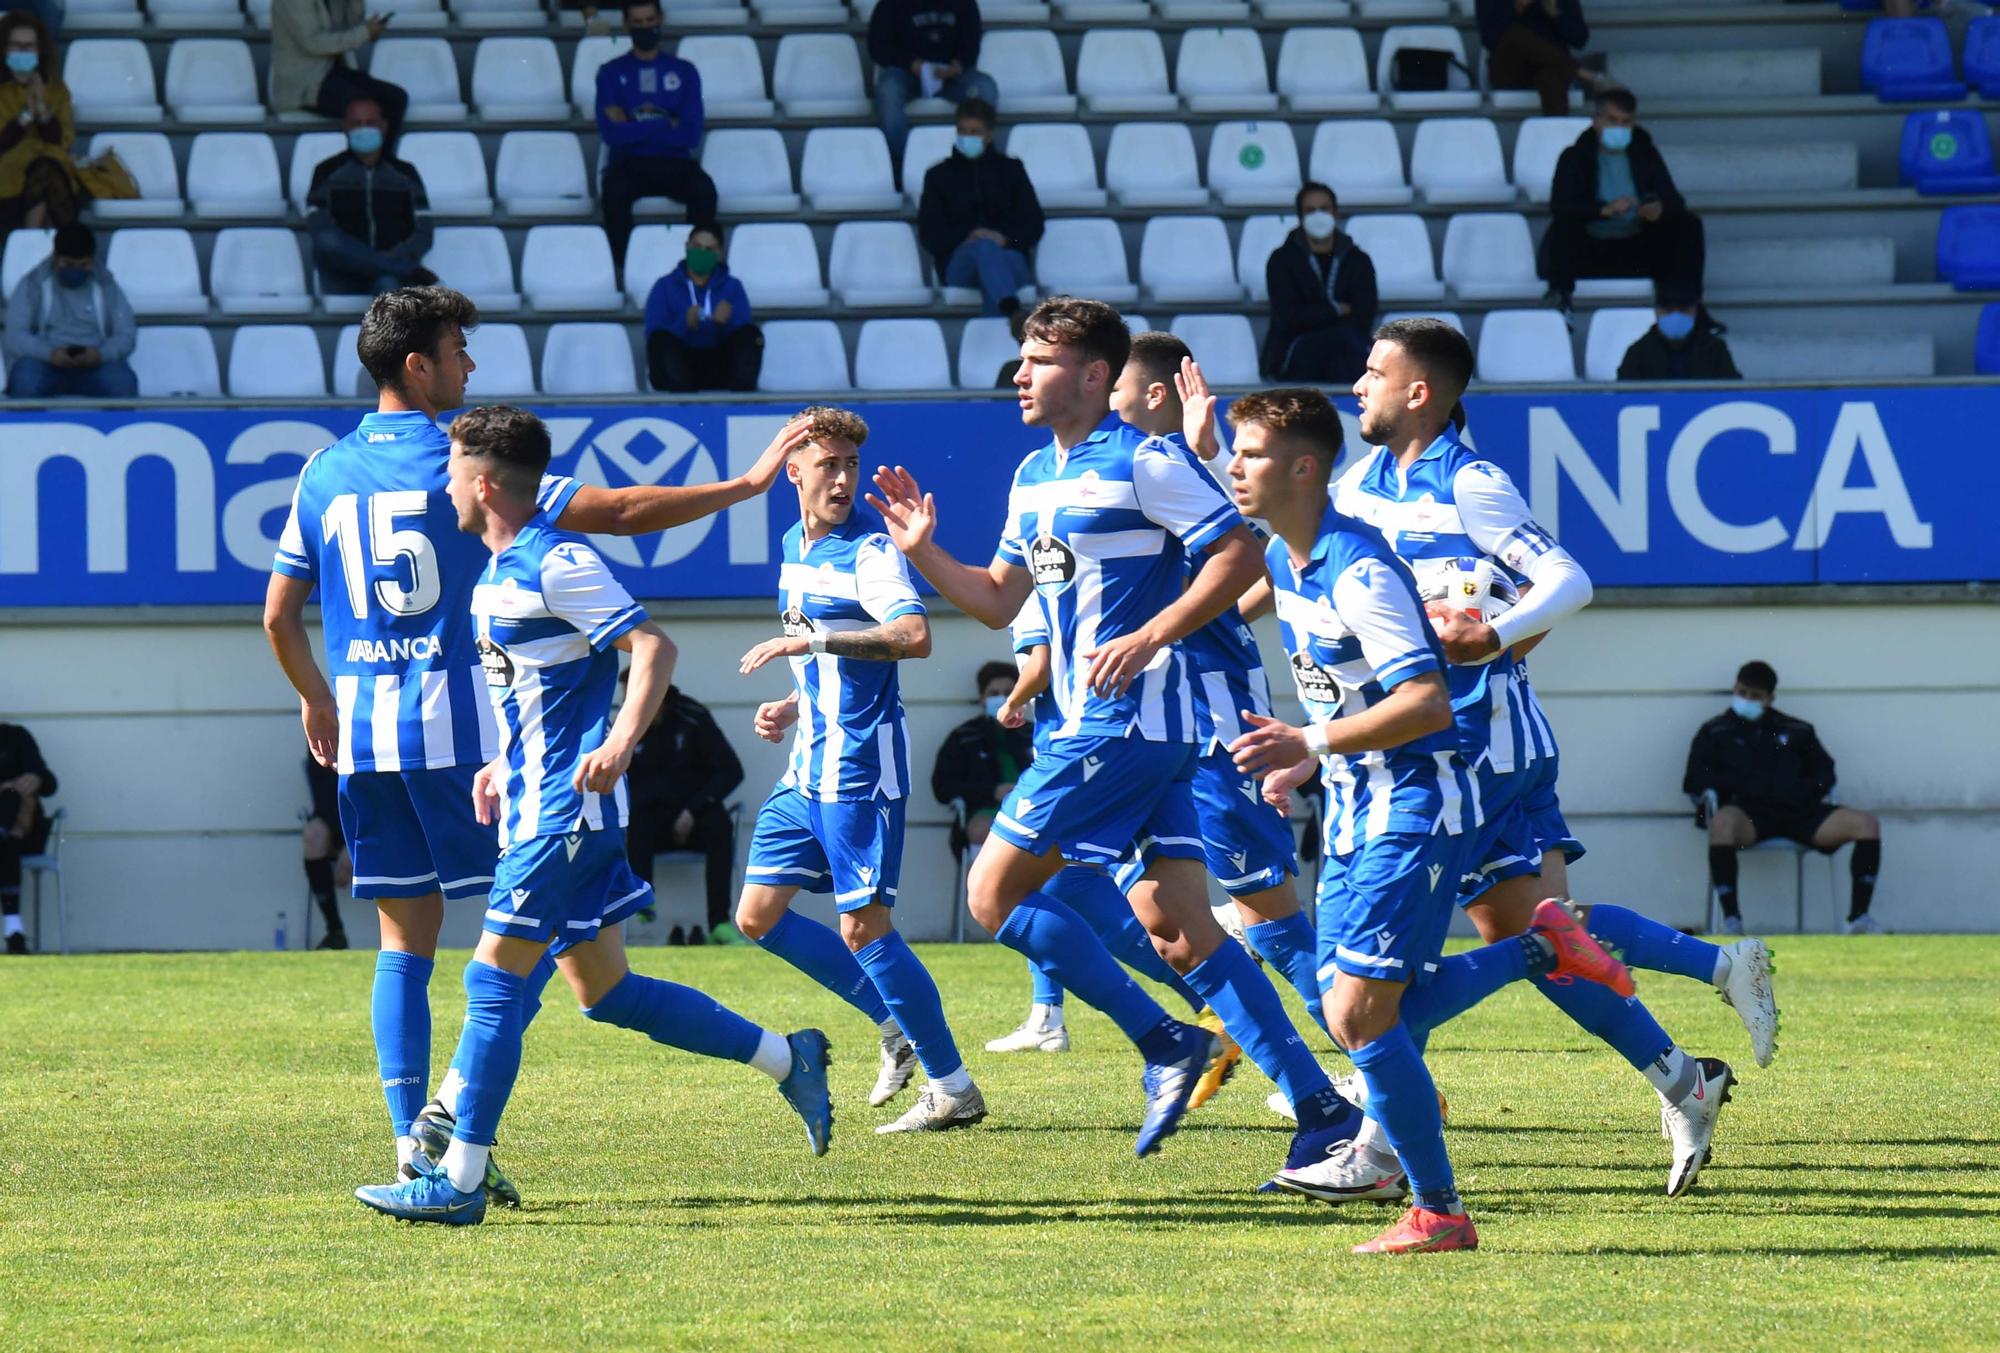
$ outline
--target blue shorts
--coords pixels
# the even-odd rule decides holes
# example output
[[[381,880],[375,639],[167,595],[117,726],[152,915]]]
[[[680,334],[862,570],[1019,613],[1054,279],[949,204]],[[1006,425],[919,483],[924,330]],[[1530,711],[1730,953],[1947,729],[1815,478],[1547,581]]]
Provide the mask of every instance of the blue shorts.
[[[874,902],[895,906],[904,836],[906,800],[900,798],[821,802],[780,783],[761,807],[756,818],[745,878],[750,885],[795,886],[811,893],[833,893],[837,912],[853,911]]]
[[[1422,983],[1435,972],[1451,918],[1456,879],[1462,869],[1469,838],[1438,831],[1427,834],[1388,832],[1365,841],[1347,855],[1324,859],[1317,894],[1318,976],[1322,991],[1330,988],[1337,973],[1382,980]]]
[[[497,829],[477,823],[470,793],[476,765],[398,772],[362,772],[339,777],[339,813],[353,868],[352,894],[356,899],[413,898],[440,891],[448,901],[484,898],[494,883],[499,852]]]
[[[1133,848],[1146,863],[1158,858],[1205,858],[1194,800],[1195,747],[1188,743],[1153,742],[1134,737],[1074,737],[1060,740],[1021,773],[1015,788],[994,819],[992,834],[1037,857],[1054,848],[1074,862],[1111,866]]]
[[[555,956],[598,937],[602,928],[617,924],[652,904],[652,887],[638,878],[627,862],[622,831],[612,828],[557,836],[542,836],[514,843],[500,856],[483,927],[487,933],[547,943]]]
[[[1458,891],[1459,906],[1470,905],[1496,886],[1511,879],[1539,872],[1539,852],[1536,848],[1523,795],[1527,776],[1497,773],[1482,761],[1476,772],[1482,823],[1470,836],[1470,844],[1464,855]]]
[[[1297,854],[1290,821],[1262,800],[1260,778],[1240,773],[1225,750],[1198,759],[1194,779],[1195,803],[1208,870],[1230,896],[1244,896],[1278,886],[1297,871]]]
[[[1538,760],[1521,773],[1527,785],[1523,798],[1537,861],[1543,856],[1560,851],[1569,863],[1583,857],[1586,852],[1579,840],[1572,835],[1563,816],[1557,793],[1559,762],[1558,757],[1550,756]]]

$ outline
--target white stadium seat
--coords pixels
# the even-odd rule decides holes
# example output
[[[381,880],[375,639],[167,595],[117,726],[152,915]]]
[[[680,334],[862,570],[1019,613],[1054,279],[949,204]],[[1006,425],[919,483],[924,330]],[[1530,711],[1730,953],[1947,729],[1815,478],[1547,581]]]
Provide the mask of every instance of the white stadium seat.
[[[445,39],[437,37],[399,38],[386,37],[373,44],[368,67],[370,76],[403,86],[411,98],[405,121],[411,124],[460,123],[467,117],[467,106],[463,98],[458,67],[451,48]]]
[[[1526,217],[1516,213],[1496,212],[1456,214],[1448,223],[1442,247],[1442,276],[1454,296],[1463,300],[1534,300],[1542,295],[1547,285],[1537,276],[1534,245]]]
[[[1101,210],[1107,205],[1107,194],[1100,185],[1095,157],[1087,129],[1077,124],[1033,123],[1016,125],[1007,137],[1006,153],[1022,161],[1044,209]]]
[[[153,123],[162,119],[151,61],[144,43],[136,38],[87,38],[69,42],[63,61],[63,79],[71,95],[76,123]]]
[[[287,194],[292,210],[301,215],[307,214],[307,198],[313,177],[318,165],[348,149],[344,133],[336,131],[320,132],[303,132],[294,140],[287,178]]]
[[[1279,48],[1276,75],[1277,91],[1288,110],[1297,113],[1355,112],[1371,111],[1379,107],[1379,96],[1374,92],[1359,31],[1344,28],[1295,28],[1286,32]]]
[[[1211,384],[1222,387],[1258,385],[1260,379],[1257,343],[1249,320],[1240,314],[1218,314],[1196,315],[1175,315],[1168,329],[1185,342]]]
[[[957,384],[959,389],[984,391],[996,388],[998,373],[1004,365],[1020,357],[1020,342],[1013,337],[1008,319],[996,316],[984,316],[966,321],[961,333],[957,357]]]
[[[1502,204],[1514,201],[1514,188],[1508,181],[1496,125],[1488,118],[1430,117],[1418,124],[1411,151],[1410,182],[1426,202],[1439,205]]]
[[[1124,207],[1204,207],[1210,204],[1209,192],[1201,185],[1191,132],[1180,122],[1119,123],[1112,131],[1105,156],[1105,184],[1115,202]]]
[[[1236,302],[1243,299],[1243,290],[1237,279],[1226,228],[1220,218],[1211,216],[1160,216],[1147,221],[1142,238],[1139,263],[1140,283],[1149,303]]]
[[[855,41],[844,33],[794,34],[783,36],[778,45],[772,76],[772,92],[788,118],[823,119],[868,115],[872,107],[864,94],[861,65]]]
[[[1250,8],[1248,0],[1154,0],[1154,8],[1159,17],[1172,25],[1207,24],[1241,24],[1250,20]]]
[[[1405,175],[1403,156],[1393,123],[1377,119],[1345,119],[1319,123],[1309,155],[1308,176],[1334,189],[1341,212],[1364,206],[1401,206],[1411,204],[1414,195]]]
[[[1841,380],[1855,382],[1912,377],[1927,377],[1935,374],[1935,340],[1929,332],[1885,331],[1814,333],[1746,333],[1739,329],[1729,340],[1739,368],[1749,381],[1787,382]]]
[[[1078,103],[1067,82],[1063,55],[1054,33],[1043,29],[988,29],[982,42],[978,67],[994,79],[998,87],[998,112],[1004,117],[1028,114],[1074,115]]]
[[[920,205],[924,177],[932,167],[949,157],[954,148],[955,125],[914,125],[905,145],[901,172],[905,198],[912,209]]]
[[[209,290],[222,313],[230,315],[290,314],[308,310],[311,304],[304,265],[300,254],[301,236],[285,227],[228,228],[217,233],[211,256]]]
[[[818,250],[811,228],[799,222],[761,222],[738,226],[727,241],[730,269],[744,285],[754,309],[818,308],[828,304],[829,294],[823,282]],[[766,371],[770,369],[771,357],[767,346]]]
[[[510,131],[502,137],[494,169],[494,190],[506,212],[515,215],[586,216],[596,211],[581,146],[575,134],[567,131]]]
[[[928,318],[872,319],[862,323],[854,351],[854,386],[861,390],[884,391],[919,390],[948,390],[953,388],[951,368],[944,337],[936,320]]]
[[[801,195],[793,189],[791,162],[782,135],[773,128],[725,128],[706,132],[700,160],[716,185],[721,210],[735,214],[756,215],[790,215],[800,210]]]
[[[492,123],[565,120],[569,114],[569,101],[565,95],[563,73],[554,43],[547,37],[506,37],[484,37],[478,44],[471,75],[471,101],[482,118]]]
[[[828,261],[828,280],[831,290],[843,305],[857,309],[929,305],[936,299],[932,287],[924,281],[916,235],[906,222],[849,222],[840,223],[834,231]]]
[[[125,228],[114,232],[104,257],[107,268],[116,276],[136,315],[206,315],[209,301],[202,287],[193,239],[186,230],[174,227]]]
[[[1290,231],[1296,227],[1296,217],[1291,215],[1261,215],[1248,218],[1243,222],[1237,250],[1237,277],[1252,302],[1268,303],[1267,268],[1270,257],[1284,242]]]
[[[20,227],[8,233],[0,260],[0,299],[11,299],[12,293],[23,276],[49,257],[52,251],[53,228]]]
[[[844,25],[848,19],[847,12],[839,0],[751,0],[751,7],[759,24],[767,27]]]
[[[333,349],[330,388],[332,397],[342,399],[358,396],[373,398],[377,392],[374,383],[361,366],[356,348],[359,332],[359,324],[347,324],[340,331]],[[478,374],[483,377],[483,367]]]
[[[311,325],[250,325],[238,327],[232,336],[227,383],[229,396],[236,398],[324,398],[328,394],[325,368],[316,332]]]
[[[847,356],[838,325],[831,320],[776,320],[764,324],[765,349],[758,387],[761,392],[782,393],[851,389]]]
[[[1219,122],[1212,130],[1207,163],[1207,187],[1223,205],[1231,207],[1276,207],[1293,205],[1302,180],[1296,141],[1289,125],[1282,121]]]
[[[1584,379],[1596,382],[1616,381],[1618,369],[1630,347],[1654,325],[1655,313],[1651,307],[1605,307],[1591,314],[1585,345]]]
[[[630,50],[630,39],[621,34],[593,34],[579,38],[570,65],[569,85],[572,105],[579,116],[594,119],[596,102],[596,82],[599,69],[605,62]],[[704,78],[704,102],[706,111],[706,82]]]
[[[219,366],[211,334],[205,326],[139,326],[129,362],[136,376],[139,396],[150,399],[182,397],[217,398],[222,394]]]
[[[670,33],[695,28],[743,27],[751,21],[749,11],[741,0],[667,0],[665,8],[665,24]],[[571,22],[574,11],[564,11],[562,18],[565,23]]]
[[[91,140],[89,154],[93,158],[113,149],[138,183],[140,196],[134,199],[99,199],[90,204],[94,216],[99,222],[144,219],[178,219],[184,210],[179,176],[172,148],[165,135],[157,132],[98,132]]]
[[[1086,107],[1096,113],[1161,113],[1178,111],[1178,100],[1168,89],[1164,51],[1157,33],[1141,28],[1097,28],[1086,33],[1079,51],[1076,79],[1077,93]]]
[[[63,17],[64,32],[140,30],[144,25],[146,16],[139,9],[138,0],[68,0]]]
[[[1183,33],[1175,65],[1175,87],[1188,110],[1199,113],[1272,113],[1278,109],[1278,96],[1272,91],[1261,37],[1253,28],[1190,28]]]
[[[156,27],[167,30],[228,30],[241,28],[244,16],[238,0],[148,0],[147,11]]]
[[[1400,92],[1395,90],[1391,78],[1395,52],[1405,47],[1451,51],[1461,63],[1466,60],[1463,42],[1457,30],[1447,26],[1388,27],[1384,32],[1377,52],[1376,87],[1391,109],[1399,111],[1435,111],[1474,110],[1480,105],[1481,96],[1467,71],[1455,66],[1449,66],[1446,91]]]
[[[497,226],[436,226],[431,247],[422,260],[424,266],[438,276],[443,284],[467,295],[483,312],[519,309],[522,297],[515,281],[513,264],[504,235]]]
[[[187,172],[187,196],[197,217],[279,218],[285,216],[286,206],[275,147],[270,136],[262,132],[203,132],[194,136],[189,153]]]
[[[418,170],[432,213],[448,216],[490,217],[494,204],[485,158],[476,134],[464,131],[407,131],[399,139],[394,153]]]
[[[628,242],[623,272],[627,296],[642,312],[655,284],[684,261],[687,239],[693,228],[689,223],[649,224],[636,227]]]
[[[755,43],[745,35],[698,34],[686,37],[679,42],[676,55],[696,67],[701,79],[705,117],[709,119],[765,119],[772,116],[775,108],[767,90],[764,68]]]
[[[451,15],[462,28],[475,29],[510,27],[540,27],[548,21],[540,0],[450,0]]]
[[[1489,383],[1562,383],[1576,380],[1571,334],[1563,314],[1553,309],[1497,310],[1488,313],[1482,324],[1477,349],[1478,380]]]
[[[471,397],[482,401],[538,393],[526,335],[521,326],[513,323],[481,324],[468,339],[468,349],[476,365],[468,387]]]
[[[606,322],[552,324],[545,335],[541,366],[541,391],[553,395],[630,395],[639,392],[628,328],[622,324]]]
[[[265,113],[250,49],[243,40],[226,38],[183,38],[172,43],[165,70],[165,101],[178,122],[225,123],[262,123]]]
[[[1088,27],[1101,24],[1143,23],[1152,17],[1146,0],[1054,0],[1055,6],[1063,20]]]
[[[843,128],[817,127],[807,133],[800,158],[800,189],[814,210],[840,215],[897,210],[902,204],[902,196],[895,187],[887,142],[882,132],[875,127]]]
[[[1412,301],[1435,301],[1443,298],[1445,288],[1437,276],[1428,230],[1422,217],[1412,214],[1382,214],[1346,218],[1344,229],[1369,256],[1376,270],[1379,295],[1385,300]]]
[[[1136,303],[1139,289],[1131,281],[1123,239],[1117,222],[1104,218],[1057,218],[1049,221],[1035,255],[1036,281],[1044,292],[1064,292],[1120,305]]]
[[[1530,203],[1543,204],[1549,200],[1553,174],[1560,155],[1592,124],[1584,117],[1528,117],[1522,121],[1517,131],[1512,162],[1513,182]]]
[[[619,311],[623,294],[617,285],[608,241],[601,227],[594,225],[543,225],[530,228],[524,240],[520,266],[520,289],[530,305],[537,310]]]
[[[1451,0],[1355,0],[1358,15],[1364,19],[1446,18],[1451,14]]]
[[[1255,0],[1256,12],[1266,20],[1315,23],[1348,18],[1352,12],[1350,0]]]

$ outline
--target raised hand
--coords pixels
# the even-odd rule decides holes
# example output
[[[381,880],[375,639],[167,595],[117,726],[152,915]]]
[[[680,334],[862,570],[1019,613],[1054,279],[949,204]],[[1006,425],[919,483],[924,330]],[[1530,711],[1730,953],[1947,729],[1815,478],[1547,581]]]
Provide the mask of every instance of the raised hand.
[[[798,448],[810,440],[811,424],[807,419],[797,418],[784,425],[743,478],[757,492],[767,491],[778,477],[789,456]]]
[[[1177,393],[1183,404],[1185,438],[1189,447],[1203,460],[1213,459],[1220,451],[1216,414],[1217,399],[1210,391],[1199,365],[1190,357],[1184,358],[1175,379]]]
[[[903,467],[879,466],[873,478],[879,493],[867,495],[867,501],[883,518],[894,544],[906,556],[930,544],[934,537],[938,516],[932,495],[923,492],[911,474]]]

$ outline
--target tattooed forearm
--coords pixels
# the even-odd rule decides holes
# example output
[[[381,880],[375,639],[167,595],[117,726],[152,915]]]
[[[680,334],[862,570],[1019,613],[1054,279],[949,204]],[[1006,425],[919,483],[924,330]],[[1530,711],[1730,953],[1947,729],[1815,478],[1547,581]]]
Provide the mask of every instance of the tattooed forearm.
[[[836,656],[873,661],[891,661],[926,656],[929,650],[928,626],[921,617],[906,616],[886,624],[859,630],[830,632],[826,637],[825,651]]]

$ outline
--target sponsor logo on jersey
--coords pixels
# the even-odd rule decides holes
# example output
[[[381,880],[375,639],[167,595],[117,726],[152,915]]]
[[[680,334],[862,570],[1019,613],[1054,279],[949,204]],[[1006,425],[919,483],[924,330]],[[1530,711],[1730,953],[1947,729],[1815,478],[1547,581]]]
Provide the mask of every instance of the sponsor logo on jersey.
[[[809,637],[816,629],[814,622],[796,605],[785,610],[780,617],[782,633],[787,637]]]
[[[1028,553],[1029,568],[1036,589],[1049,593],[1058,593],[1065,589],[1074,581],[1077,571],[1076,556],[1066,543],[1049,535],[1043,535],[1030,542]]]
[[[489,687],[500,688],[512,687],[514,676],[513,665],[505,650],[483,634],[475,640],[486,682]]]
[[[435,634],[397,638],[388,640],[350,639],[346,653],[347,663],[399,663],[436,658],[442,654],[441,640]]]
[[[1302,701],[1323,704],[1339,704],[1341,697],[1338,684],[1332,674],[1313,660],[1309,654],[1302,652],[1293,655],[1291,664],[1298,693]]]

